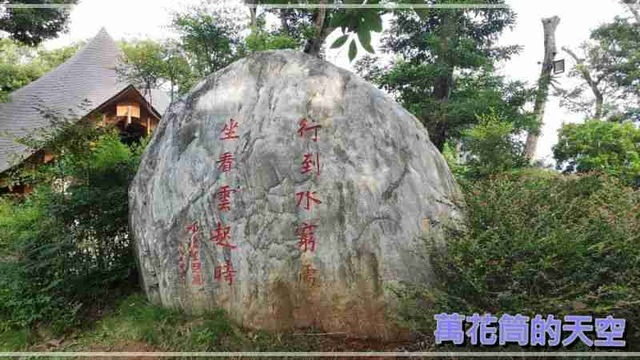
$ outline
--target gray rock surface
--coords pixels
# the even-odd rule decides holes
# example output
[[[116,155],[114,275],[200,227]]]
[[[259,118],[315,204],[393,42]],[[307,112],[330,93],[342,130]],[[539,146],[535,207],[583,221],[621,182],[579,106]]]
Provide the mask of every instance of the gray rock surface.
[[[356,335],[389,338],[402,336],[393,316],[395,300],[389,288],[400,281],[428,284],[433,278],[421,237],[436,232],[444,220],[458,217],[459,191],[443,158],[428,138],[427,132],[418,120],[378,89],[353,74],[314,57],[295,51],[258,52],[225,68],[200,83],[189,95],[172,104],[154,133],[130,190],[130,221],[145,291],[153,302],[198,313],[220,307],[245,326],[273,330],[284,330],[312,326],[329,332],[338,331]],[[302,173],[304,154],[319,155],[320,172]],[[229,211],[221,211],[220,190],[226,185],[236,192],[229,194]],[[230,170],[225,172],[219,160],[227,151],[235,157]],[[298,133],[301,119],[306,119],[309,126],[320,125],[314,142],[314,130]],[[237,138],[222,140],[230,123],[237,122]],[[322,203],[310,202],[310,210],[305,209],[307,190]],[[303,222],[317,226],[306,233],[307,247],[300,243],[304,239]],[[231,248],[224,245],[222,229],[228,226]],[[227,275],[227,259],[235,272],[231,282]],[[191,243],[198,243],[198,253],[184,250]],[[197,221],[198,231],[187,227]],[[300,191],[303,201],[298,205]]]

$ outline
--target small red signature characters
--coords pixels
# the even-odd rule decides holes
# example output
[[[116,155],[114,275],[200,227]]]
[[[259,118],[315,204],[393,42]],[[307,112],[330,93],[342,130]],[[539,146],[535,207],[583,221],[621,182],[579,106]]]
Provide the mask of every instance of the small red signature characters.
[[[302,166],[301,171],[302,174],[306,174],[311,172],[315,169],[317,175],[319,176],[320,172],[320,162],[319,155],[317,152],[314,159],[314,155],[310,153],[305,153],[307,154],[303,154]]]
[[[199,240],[198,236],[200,228],[197,222],[192,222],[194,223],[188,225],[186,228],[190,235],[189,252],[190,256],[192,259],[191,263],[192,277],[192,285],[198,286],[202,286],[203,282],[201,270],[202,268],[199,255]],[[184,263],[184,258],[182,258],[182,262],[181,266],[186,267]]]
[[[220,189],[217,194],[219,199],[218,208],[219,211],[224,212],[229,211],[231,202],[230,200],[231,194],[239,190],[235,189],[231,189],[228,185],[223,185]]]
[[[234,119],[230,119],[230,122],[224,126],[223,131],[223,135],[220,140],[226,140],[235,139],[239,138],[239,137],[236,132],[238,127],[238,123]]]
[[[314,286],[315,284],[315,275],[317,271],[317,270],[313,268],[311,264],[305,264],[307,265],[303,265],[301,271],[300,276],[300,280],[310,286]]]
[[[219,281],[223,279],[231,285],[233,282],[236,271],[234,270],[232,265],[230,259],[226,259],[224,265],[220,265],[216,266],[214,273],[214,280]]]
[[[220,164],[218,168],[219,168],[220,171],[225,172],[230,172],[231,169],[234,161],[235,161],[233,154],[230,152],[225,152],[220,156],[220,160],[216,163]]]
[[[225,226],[220,222],[218,221],[216,229],[211,231],[211,235],[210,240],[215,244],[222,247],[227,247],[234,250],[237,246],[230,243],[230,239],[231,227],[229,226]]]
[[[299,124],[300,126],[298,130],[299,137],[304,137],[304,132],[314,131],[314,135],[312,138],[313,141],[317,142],[318,138],[318,129],[320,129],[322,125],[313,125],[309,126],[309,121],[305,118],[304,118],[300,120]]]
[[[299,245],[302,252],[308,252],[306,251],[314,252],[315,250],[316,239],[315,236],[315,230],[318,226],[313,224],[303,222],[301,226],[296,230],[296,234],[299,238]]]
[[[300,207],[302,201],[306,199],[305,208],[306,210],[310,210],[311,206],[312,203],[317,204],[321,204],[322,202],[314,196],[316,192],[307,191],[304,191],[296,193],[297,201],[297,207]]]

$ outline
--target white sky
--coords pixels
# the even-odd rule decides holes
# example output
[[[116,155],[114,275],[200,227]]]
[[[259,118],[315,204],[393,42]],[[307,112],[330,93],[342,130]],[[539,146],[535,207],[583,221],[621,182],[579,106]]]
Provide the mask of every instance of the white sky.
[[[505,45],[518,44],[523,46],[523,51],[501,67],[501,72],[510,78],[526,81],[533,84],[538,78],[544,50],[541,18],[557,15],[561,20],[556,33],[557,46],[559,53],[556,59],[565,58],[567,71],[572,64],[560,49],[564,46],[575,48],[589,37],[590,30],[624,12],[623,7],[615,0],[506,0],[518,16],[515,30],[505,32],[500,42]],[[70,31],[44,45],[50,48],[66,45],[72,42],[93,37],[104,26],[114,39],[140,39],[147,38],[160,39],[172,36],[168,27],[172,12],[183,9],[188,6],[198,4],[201,0],[80,0],[71,13]],[[550,161],[552,152],[551,148],[557,140],[557,130],[563,122],[580,122],[584,116],[577,114],[573,114],[559,107],[558,99],[552,97],[547,104],[542,133],[539,143],[536,157]],[[351,70],[345,48],[327,51],[327,60],[337,65]],[[566,74],[559,76],[560,85],[567,84]],[[339,35],[336,31],[328,40],[329,44]],[[380,37],[373,37],[374,48]]]

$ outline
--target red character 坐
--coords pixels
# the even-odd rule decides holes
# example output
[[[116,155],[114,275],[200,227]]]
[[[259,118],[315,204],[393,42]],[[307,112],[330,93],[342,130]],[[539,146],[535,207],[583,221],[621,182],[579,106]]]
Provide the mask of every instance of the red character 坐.
[[[238,123],[232,119],[230,119],[230,123],[225,125],[223,129],[223,135],[220,140],[226,140],[239,138],[239,137],[236,133],[236,131],[238,127]]]

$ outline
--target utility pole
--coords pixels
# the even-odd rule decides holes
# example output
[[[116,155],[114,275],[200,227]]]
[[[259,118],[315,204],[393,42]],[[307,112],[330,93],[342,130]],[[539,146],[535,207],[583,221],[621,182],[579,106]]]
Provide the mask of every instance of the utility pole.
[[[536,133],[530,132],[527,137],[525,147],[525,157],[532,163],[535,154],[539,136],[539,132],[542,128],[543,124],[544,112],[545,105],[548,97],[548,92],[551,81],[551,75],[553,68],[553,61],[557,53],[555,37],[555,31],[561,19],[557,16],[542,19],[544,34],[544,46],[545,50],[541,73],[538,82],[538,87],[534,107],[534,114],[536,119],[536,123],[539,124],[539,131]]]

